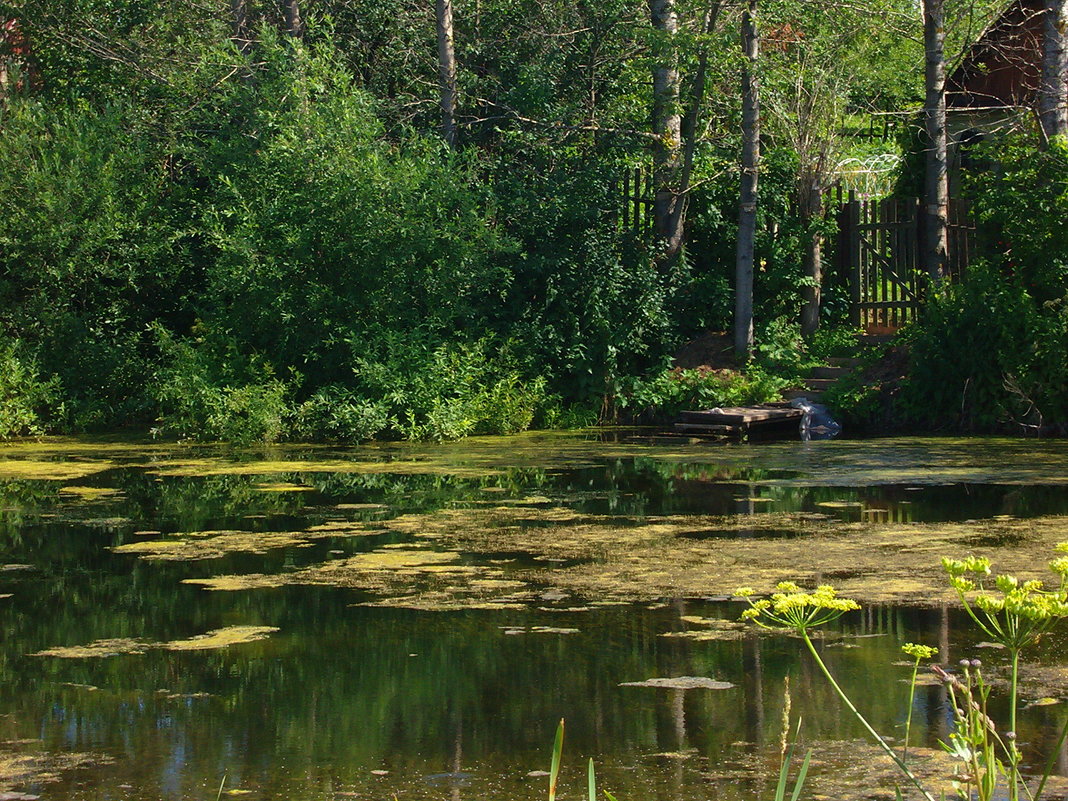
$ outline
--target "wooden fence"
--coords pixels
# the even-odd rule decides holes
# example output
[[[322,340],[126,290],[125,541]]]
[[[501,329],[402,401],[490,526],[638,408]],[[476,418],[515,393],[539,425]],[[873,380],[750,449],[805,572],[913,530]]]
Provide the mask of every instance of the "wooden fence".
[[[849,280],[853,324],[871,333],[890,333],[915,320],[920,313],[930,280],[923,268],[924,237],[924,217],[919,200],[911,198],[859,199],[851,193],[848,197],[838,193],[832,199],[831,212],[837,214],[838,234],[835,246],[837,266]],[[975,229],[964,200],[954,199],[950,201],[947,280],[957,280],[966,269],[975,247]]]
[[[642,237],[652,232],[654,225],[653,215],[654,195],[652,171],[649,167],[626,168],[615,181],[613,195],[620,198],[617,220],[617,226],[623,230],[630,230],[637,236]]]
[[[862,198],[839,187],[830,193],[825,202],[826,213],[838,221],[838,234],[828,243],[825,269],[832,268],[850,285],[852,324],[871,333],[890,333],[917,318],[921,310],[930,280],[923,268],[924,236],[924,218],[920,201],[914,198]],[[617,176],[613,195],[619,199],[614,215],[619,228],[642,238],[652,236],[654,191],[651,168],[645,166],[626,169]],[[967,204],[962,199],[950,199],[947,280],[957,280],[966,269],[975,249],[975,226],[969,216]]]

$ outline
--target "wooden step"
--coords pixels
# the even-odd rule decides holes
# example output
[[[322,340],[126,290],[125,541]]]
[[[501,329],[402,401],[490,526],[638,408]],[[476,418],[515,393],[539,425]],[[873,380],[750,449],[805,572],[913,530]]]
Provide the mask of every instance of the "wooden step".
[[[809,378],[818,379],[839,379],[850,372],[850,368],[839,366],[818,366],[811,369]]]
[[[829,366],[854,369],[862,366],[864,360],[854,357],[831,357],[826,360]]]
[[[821,390],[803,389],[788,389],[781,393],[783,398],[788,401],[800,398],[805,398],[809,401],[819,402],[823,394]]]
[[[828,389],[836,383],[837,379],[833,378],[807,378],[804,382],[806,387],[810,390],[823,391]]]

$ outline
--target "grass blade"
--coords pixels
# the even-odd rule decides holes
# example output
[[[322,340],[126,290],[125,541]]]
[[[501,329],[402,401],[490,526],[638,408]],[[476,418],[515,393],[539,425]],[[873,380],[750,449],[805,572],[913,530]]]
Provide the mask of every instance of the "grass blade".
[[[589,801],[596,801],[596,783],[594,762],[591,756],[589,760],[588,769],[588,795]]]
[[[1034,795],[1036,799],[1040,798],[1047,782],[1055,767],[1057,758],[1068,736],[1068,717],[1063,725],[1056,747],[1052,750],[1050,758]]]
[[[801,722],[799,718],[794,735],[785,751],[783,755],[778,779],[775,792],[775,801],[785,801],[788,784],[788,778],[789,770],[793,760],[796,744],[799,737]]]
[[[798,801],[800,795],[804,786],[805,781],[807,777],[812,749],[809,749],[805,756],[796,778],[794,788],[791,797],[791,801]]]
[[[549,801],[555,801],[562,751],[564,732],[564,718],[560,719],[555,736],[552,754],[549,781]]]

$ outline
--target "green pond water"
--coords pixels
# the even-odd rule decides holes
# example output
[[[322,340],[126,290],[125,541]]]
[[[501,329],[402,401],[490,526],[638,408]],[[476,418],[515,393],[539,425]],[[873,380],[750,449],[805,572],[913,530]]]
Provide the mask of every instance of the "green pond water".
[[[1068,442],[912,439],[745,445],[656,445],[618,433],[531,434],[433,446],[297,447],[245,452],[129,441],[51,440],[0,447],[0,742],[0,789],[50,799],[216,799],[314,799],[544,799],[551,741],[560,717],[567,726],[561,798],[584,798],[586,760],[595,759],[600,786],[625,799],[766,799],[772,796],[786,685],[803,741],[815,748],[810,792],[827,797],[894,797],[885,768],[794,638],[739,630],[729,587],[693,568],[724,553],[754,555],[752,585],[777,564],[779,548],[827,548],[826,574],[848,576],[855,565],[834,563],[840,538],[928,536],[1009,559],[1051,537],[1068,540]],[[902,642],[937,645],[945,662],[979,656],[995,679],[1004,675],[1005,655],[987,646],[952,605],[920,588],[910,603],[868,602],[834,626],[820,645],[832,670],[879,730],[900,739],[907,709],[909,667],[900,664]],[[1019,727],[1029,766],[1045,762],[1068,709],[1068,640],[1058,631],[1036,648]],[[914,705],[913,743],[935,749],[952,725],[944,688],[921,686]],[[683,690],[626,684],[682,676],[706,677],[730,687]],[[915,553],[885,554],[888,568]],[[676,564],[688,565],[685,581],[670,576]],[[1057,773],[1068,775],[1068,753],[1061,753]]]

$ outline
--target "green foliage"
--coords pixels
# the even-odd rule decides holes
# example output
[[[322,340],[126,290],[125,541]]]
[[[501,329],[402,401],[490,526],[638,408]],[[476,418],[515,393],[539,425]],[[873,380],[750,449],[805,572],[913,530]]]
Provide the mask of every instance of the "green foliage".
[[[912,333],[913,370],[905,396],[905,411],[914,418],[929,423],[985,428],[1010,422],[1042,433],[1064,425],[1068,418],[1068,243],[1063,236],[1063,220],[1068,214],[1068,144],[1055,141],[1047,152],[1037,154],[1024,142],[1000,142],[997,147],[997,161],[970,177],[969,193],[984,241],[987,260],[972,264],[963,280],[931,298],[921,322]]]
[[[706,367],[691,369],[674,368],[657,373],[647,378],[635,378],[622,383],[623,391],[617,400],[621,408],[633,419],[647,421],[668,419],[687,409],[703,409],[718,406],[735,406],[769,402],[779,399],[779,393],[789,382],[764,371],[752,363],[744,372],[729,370],[717,370]]]
[[[297,406],[293,415],[292,435],[297,439],[313,441],[333,441],[347,443],[357,443],[372,439],[388,428],[390,421],[388,410],[384,403],[362,397],[343,386],[333,385],[319,389],[309,398]]]
[[[912,368],[905,394],[905,411],[913,418],[930,423],[989,428],[999,423],[1012,422],[1036,428],[1068,420],[1068,311],[1062,302],[1039,306],[1019,281],[987,262],[974,264],[965,280],[930,300],[921,323],[911,333]]]
[[[207,245],[211,250],[202,320],[216,335],[234,340],[243,353],[266,353],[277,370],[298,369],[313,386],[337,383],[351,374],[352,358],[388,332],[421,330],[442,338],[485,316],[485,305],[504,291],[510,278],[499,259],[503,244],[488,213],[488,200],[473,180],[472,164],[443,154],[436,142],[412,136],[399,145],[388,142],[374,114],[374,100],[357,88],[327,43],[312,51],[292,50],[286,42],[264,42],[266,65],[262,82],[232,87],[235,102],[248,108],[251,118],[198,156],[204,179],[219,192],[201,212]]]
[[[56,109],[32,99],[8,104],[1,113],[6,147],[0,149],[0,328],[37,351],[43,371],[58,375],[76,427],[113,424],[143,414],[147,404],[144,389],[149,362],[147,326],[154,319],[166,319],[175,313],[186,279],[178,224],[166,204],[166,175],[159,149],[130,129],[129,108],[115,107],[102,110]]]
[[[516,239],[519,252],[513,262],[513,279],[504,298],[503,314],[491,323],[504,336],[515,338],[565,400],[592,405],[613,392],[616,378],[643,373],[666,358],[677,339],[678,294],[689,276],[685,264],[671,272],[655,266],[648,244],[617,223],[614,213],[620,202],[620,188],[613,183],[617,166],[611,154],[547,147],[545,143],[519,134],[506,138],[491,173],[499,223]]]
[[[503,434],[524,431],[550,403],[543,377],[525,377],[507,349],[484,339],[469,345],[448,343],[433,347],[425,341],[404,341],[397,337],[382,343],[379,357],[357,357],[348,383],[318,387],[302,401],[295,400],[308,380],[293,371],[287,381],[278,378],[272,366],[263,360],[243,358],[234,340],[177,341],[161,330],[160,337],[167,364],[157,378],[162,429],[183,438],[242,442],[271,442],[286,438],[357,442],[375,438],[446,440],[477,434]]]
[[[988,166],[969,175],[967,190],[986,250],[998,254],[998,266],[1023,287],[1036,304],[1062,301],[1068,288],[1068,241],[1064,235],[1064,221],[1068,216],[1068,138],[1055,138],[1047,150],[1037,152],[1034,143],[1022,139],[996,142],[985,148],[979,146],[975,160]]]
[[[35,362],[20,354],[17,344],[0,341],[0,440],[18,436],[42,434],[62,416],[63,409],[58,400],[59,387],[57,378],[42,379]]]
[[[801,371],[807,358],[807,347],[801,336],[799,323],[781,316],[770,321],[763,327],[755,348],[758,360],[774,369],[796,372]]]
[[[392,433],[407,439],[454,439],[473,434],[493,434],[514,433],[529,427],[539,409],[547,400],[544,378],[525,379],[508,350],[486,339],[472,344],[446,344],[431,348],[424,344],[396,344],[380,359],[361,359],[356,366],[356,381],[361,393],[382,403],[388,408]]]
[[[755,356],[759,364],[767,370],[788,379],[799,380],[813,367],[824,363],[830,357],[855,354],[857,345],[856,331],[848,325],[827,325],[817,330],[811,340],[807,341],[802,338],[799,323],[791,318],[781,317],[771,320],[759,328],[759,332],[756,338]]]
[[[56,375],[68,426],[79,429],[162,420],[164,429],[188,436],[256,441],[298,436],[352,442],[378,436],[439,438],[590,421],[594,409],[610,417],[613,399],[635,417],[661,414],[680,405],[753,401],[775,395],[767,371],[795,377],[845,341],[830,337],[801,345],[793,333],[803,285],[802,253],[815,225],[829,238],[832,221],[802,222],[793,202],[805,177],[840,161],[842,123],[875,108],[899,108],[914,92],[915,43],[897,34],[917,25],[909,0],[880,0],[859,11],[782,0],[762,9],[767,36],[763,81],[769,113],[757,237],[756,318],[764,323],[754,378],[696,382],[650,377],[684,339],[731,324],[737,201],[738,52],[735,27],[722,18],[710,33],[697,33],[697,7],[680,6],[680,34],[668,38],[625,1],[551,0],[521,11],[512,0],[486,0],[477,16],[458,16],[462,146],[454,152],[440,143],[433,87],[433,25],[426,8],[393,0],[343,3],[321,18],[310,8],[302,41],[281,35],[278,7],[251,3],[248,43],[231,40],[230,19],[185,0],[164,8],[157,0],[28,0],[16,13],[40,80],[0,107],[0,332],[33,352],[42,375]],[[685,257],[669,268],[657,263],[658,244],[646,221],[621,219],[620,211],[649,210],[649,188],[622,190],[622,174],[648,164],[649,70],[666,53],[679,60],[685,107],[699,58],[709,59],[705,103],[694,155]],[[987,227],[1007,233],[1042,215],[1044,229],[1013,237],[1007,270],[1038,304],[1058,304],[1065,274],[1055,234],[1064,201],[1055,145],[1040,168],[1027,164],[1023,149],[988,179]],[[1044,306],[1026,322],[1037,346],[1024,365],[1005,363],[1006,415],[1033,421],[1064,417],[1055,403],[1064,360],[1064,312]],[[841,321],[848,304],[842,277],[825,272],[823,321]],[[502,355],[485,343],[509,342]]]
[[[274,377],[268,364],[241,363],[235,354],[231,360],[210,360],[208,349],[199,349],[188,343],[175,341],[161,330],[159,334],[168,364],[161,370],[156,383],[162,430],[184,439],[201,440],[223,440],[243,444],[278,441],[285,430],[290,386]]]

